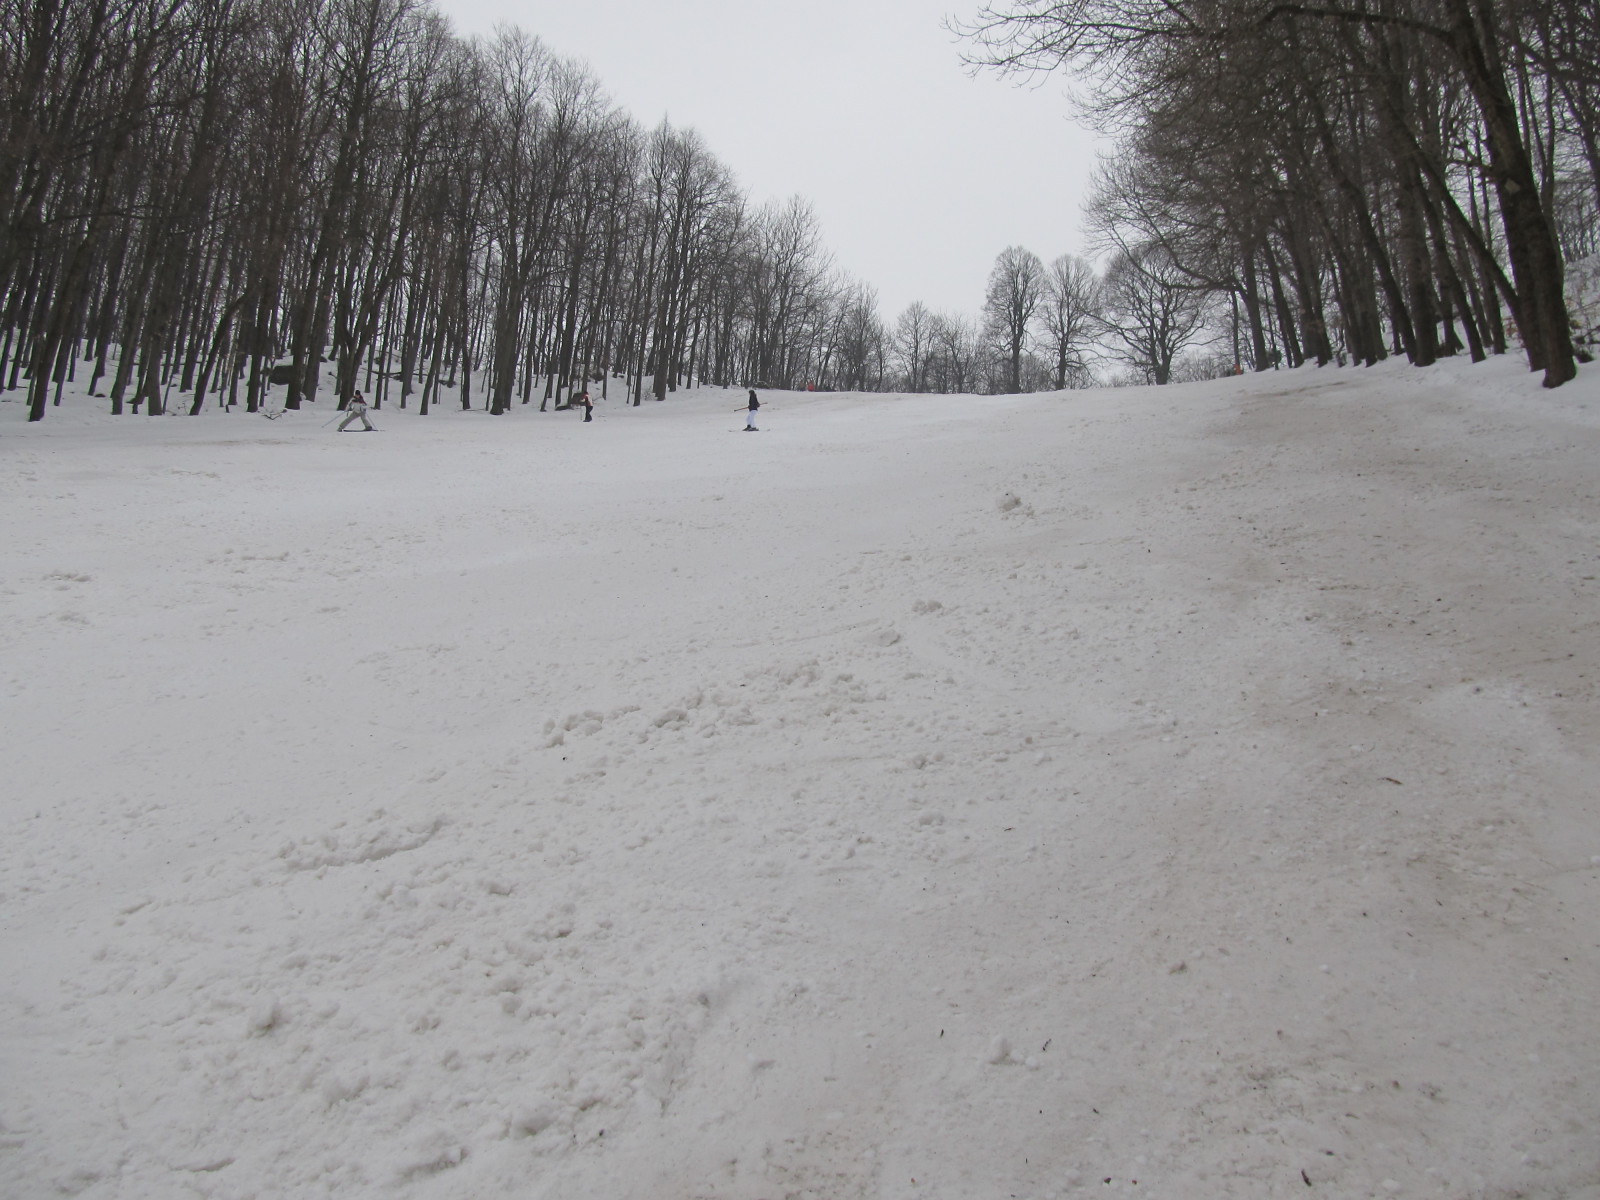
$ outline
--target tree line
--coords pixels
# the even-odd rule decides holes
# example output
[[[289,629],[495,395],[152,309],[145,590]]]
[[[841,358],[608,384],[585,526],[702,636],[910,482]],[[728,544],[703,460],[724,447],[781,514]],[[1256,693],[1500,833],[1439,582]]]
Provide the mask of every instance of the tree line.
[[[1095,380],[1085,352],[1098,296],[1098,282],[1091,267],[1081,259],[1066,255],[1046,266],[1031,251],[1010,246],[998,256],[988,282],[986,298],[978,318],[933,311],[920,301],[911,303],[882,334],[883,348],[879,358],[884,367],[882,386],[915,393],[1009,393],[1090,385]]]
[[[1155,382],[1167,382],[1191,321],[1219,325],[1231,339],[1232,361],[1255,369],[1347,357],[1369,365],[1395,352],[1422,366],[1460,352],[1479,359],[1518,343],[1547,387],[1564,383],[1589,356],[1576,342],[1563,288],[1565,266],[1600,251],[1600,29],[1593,0],[1020,0],[986,7],[960,30],[972,43],[971,61],[1010,72],[1072,71],[1091,85],[1086,109],[1118,147],[1097,178],[1088,214],[1091,228],[1110,257],[1105,274],[1127,359]]]
[[[875,294],[833,269],[813,213],[801,199],[755,206],[695,132],[664,123],[647,131],[617,108],[588,71],[515,28],[463,40],[427,0],[0,0],[0,389],[26,389],[30,420],[40,420],[82,371],[115,413],[163,414],[178,403],[258,411],[275,385],[289,410],[316,399],[327,372],[341,409],[355,390],[426,413],[450,387],[460,405],[502,414],[518,403],[562,404],[588,381],[619,382],[634,405],[691,383],[863,387],[882,375]]]
[[[930,311],[921,301],[910,304],[884,334],[883,386],[910,392],[1002,394],[1090,387],[1102,383],[1164,383],[1220,375],[1232,369],[1218,354],[1179,361],[1185,349],[1215,342],[1220,311],[1213,291],[1193,284],[1147,248],[1113,254],[1101,272],[1083,257],[1068,254],[1046,263],[1026,247],[1008,246],[997,256],[990,273],[977,319]]]

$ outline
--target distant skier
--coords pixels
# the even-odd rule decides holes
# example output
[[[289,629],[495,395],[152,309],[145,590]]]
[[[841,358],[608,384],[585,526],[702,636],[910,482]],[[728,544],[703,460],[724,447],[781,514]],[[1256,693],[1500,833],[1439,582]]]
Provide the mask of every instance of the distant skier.
[[[758,431],[755,422],[755,415],[760,406],[757,394],[753,388],[748,391],[747,418],[747,423],[744,431]]]
[[[356,390],[349,402],[347,415],[337,428],[337,432],[344,432],[351,423],[358,419],[363,423],[364,431],[373,431],[374,429],[367,417],[367,405],[360,390]]]
[[[592,421],[592,416],[593,404],[592,399],[587,389],[584,389],[576,403],[583,408],[585,414],[583,419],[585,423]]]

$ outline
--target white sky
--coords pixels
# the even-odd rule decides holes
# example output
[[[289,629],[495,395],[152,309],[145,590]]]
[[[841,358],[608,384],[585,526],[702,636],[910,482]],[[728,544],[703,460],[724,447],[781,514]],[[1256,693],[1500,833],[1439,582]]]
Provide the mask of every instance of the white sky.
[[[462,34],[487,33],[499,22],[519,25],[562,55],[585,60],[617,101],[646,127],[667,116],[676,124],[696,127],[757,203],[798,193],[812,202],[838,266],[877,288],[883,313],[890,322],[913,299],[951,312],[976,312],[993,258],[1008,244],[1023,244],[1046,260],[1081,249],[1079,206],[1094,165],[1095,140],[1073,123],[1063,80],[1022,87],[989,74],[970,79],[960,63],[960,45],[940,25],[948,11],[969,16],[977,1],[951,10],[940,0],[809,0],[805,3],[762,3],[749,0],[563,0],[437,0]]]

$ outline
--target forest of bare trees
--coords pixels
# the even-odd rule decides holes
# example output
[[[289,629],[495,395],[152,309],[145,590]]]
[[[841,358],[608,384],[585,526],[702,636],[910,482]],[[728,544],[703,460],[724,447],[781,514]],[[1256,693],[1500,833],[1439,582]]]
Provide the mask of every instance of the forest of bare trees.
[[[428,0],[0,0],[0,394],[21,392],[35,421],[79,378],[117,414],[301,406],[328,388],[341,408],[359,386],[379,405],[457,403],[502,414],[518,403],[560,407],[591,380],[637,403],[693,383],[989,393],[1083,386],[1111,367],[1127,380],[1164,383],[1192,371],[1196,346],[1227,370],[1348,361],[1522,352],[1551,387],[1571,378],[1585,351],[1563,299],[1565,265],[1600,252],[1600,12],[1591,0],[1030,0],[986,8],[965,29],[977,63],[1017,72],[1069,70],[1092,85],[1086,109],[1118,147],[1097,173],[1085,218],[1100,269],[1070,255],[1047,264],[1020,246],[999,253],[977,321],[914,304],[886,328],[873,290],[836,272],[805,201],[754,206],[694,130],[638,126],[585,70],[512,28],[484,40],[458,38]]]
[[[974,64],[1012,73],[1067,72],[1082,85],[1083,111],[1116,147],[1094,172],[1083,230],[1100,266],[1069,255],[1047,265],[1025,247],[1008,246],[996,256],[977,325],[914,305],[895,324],[890,357],[896,384],[911,391],[1032,391],[1110,382],[1155,383],[1308,363],[1374,363],[1395,354],[1423,366],[1446,356],[1521,352],[1550,387],[1570,379],[1600,337],[1593,311],[1580,324],[1562,286],[1569,266],[1593,276],[1600,261],[1600,7],[1588,0],[1019,0],[987,7],[962,27]]]
[[[489,40],[460,39],[427,0],[0,0],[0,392],[23,388],[34,421],[82,374],[115,414],[263,408],[270,390],[293,410],[331,384],[341,408],[358,386],[375,402],[430,409],[447,385],[462,407],[559,406],[590,379],[623,386],[633,404],[690,383],[869,387],[881,381],[884,338],[871,292],[835,273],[804,201],[754,207],[696,133],[664,124],[646,131],[617,108],[590,74],[519,31],[504,28]]]
[[[1369,364],[1397,352],[1421,366],[1460,352],[1478,359],[1518,344],[1549,387],[1571,379],[1585,351],[1576,343],[1563,289],[1565,266],[1600,252],[1600,10],[1592,0],[1018,0],[985,8],[966,27],[975,63],[1014,72],[1068,71],[1091,86],[1086,108],[1118,145],[1096,182],[1088,217],[1097,245],[1110,253],[1102,314],[1116,332],[1115,351],[1154,383],[1169,379],[1175,350],[1207,324],[1228,338],[1231,362],[1255,369],[1345,358]]]

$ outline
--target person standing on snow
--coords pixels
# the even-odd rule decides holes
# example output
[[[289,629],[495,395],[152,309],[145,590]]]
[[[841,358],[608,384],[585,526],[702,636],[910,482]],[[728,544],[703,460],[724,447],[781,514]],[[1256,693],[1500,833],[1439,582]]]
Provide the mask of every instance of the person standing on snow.
[[[367,406],[361,391],[356,390],[348,404],[348,414],[338,427],[336,432],[344,432],[351,423],[358,419],[362,422],[365,431],[373,431],[373,427],[366,416]]]
[[[592,415],[593,403],[589,392],[586,388],[581,394],[577,402],[584,410],[585,415],[583,419],[585,423],[592,421]]]
[[[744,431],[758,431],[755,425],[755,415],[760,406],[755,389],[750,389],[748,394],[747,415],[747,423]]]

